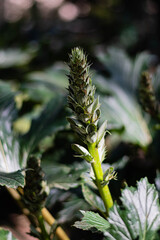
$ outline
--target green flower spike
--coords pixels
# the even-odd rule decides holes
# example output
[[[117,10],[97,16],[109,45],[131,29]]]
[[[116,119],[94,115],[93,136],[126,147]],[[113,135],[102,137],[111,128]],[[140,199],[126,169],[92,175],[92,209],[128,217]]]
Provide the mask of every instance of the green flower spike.
[[[107,122],[105,121],[99,129],[97,125],[100,117],[100,107],[99,98],[94,98],[95,91],[95,87],[92,83],[91,77],[89,72],[90,66],[87,62],[87,58],[82,49],[78,48],[74,48],[69,56],[69,60],[68,64],[70,71],[68,76],[69,82],[68,93],[68,104],[74,113],[74,117],[69,117],[67,118],[73,131],[75,131],[87,147],[85,148],[77,144],[72,145],[73,149],[79,154],[78,156],[90,162],[94,173],[95,181],[96,185],[103,200],[106,209],[106,213],[108,213],[108,210],[113,204],[112,198],[107,184],[104,184],[104,176],[101,164],[104,159],[106,151],[105,144],[105,137]]]

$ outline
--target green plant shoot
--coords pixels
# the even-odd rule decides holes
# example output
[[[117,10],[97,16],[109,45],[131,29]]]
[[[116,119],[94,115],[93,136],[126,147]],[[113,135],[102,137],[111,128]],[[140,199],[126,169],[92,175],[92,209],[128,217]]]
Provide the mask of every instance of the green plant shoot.
[[[112,197],[109,190],[108,183],[109,182],[105,180],[109,177],[103,173],[102,166],[101,164],[105,157],[106,152],[105,141],[105,137],[107,122],[105,121],[98,129],[98,123],[100,116],[100,108],[99,97],[94,98],[95,91],[95,87],[92,83],[91,77],[89,72],[90,66],[87,62],[87,58],[82,49],[77,47],[73,49],[70,55],[68,64],[70,71],[68,76],[69,82],[68,93],[68,105],[72,110],[75,116],[67,118],[69,122],[71,127],[78,135],[84,144],[85,144],[86,148],[77,144],[72,145],[73,149],[80,155],[76,156],[82,158],[90,163],[93,170],[94,176],[94,180],[93,180],[97,187],[100,195],[104,203],[106,211],[106,214],[108,214],[108,209],[112,207],[113,203]],[[115,175],[112,177],[115,178]],[[110,175],[110,179],[112,178]]]

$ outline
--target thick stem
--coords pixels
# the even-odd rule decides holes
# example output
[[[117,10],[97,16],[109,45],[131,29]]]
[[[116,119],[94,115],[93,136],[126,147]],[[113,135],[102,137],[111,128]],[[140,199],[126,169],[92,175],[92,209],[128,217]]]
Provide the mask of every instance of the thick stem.
[[[110,209],[113,205],[113,201],[112,198],[108,185],[102,186],[103,176],[103,172],[99,156],[98,149],[97,147],[96,149],[96,144],[94,143],[92,144],[88,144],[88,149],[90,153],[94,159],[94,161],[91,165],[95,176],[96,184],[99,191],[101,197],[104,203],[106,210],[107,215],[108,215],[109,207]]]

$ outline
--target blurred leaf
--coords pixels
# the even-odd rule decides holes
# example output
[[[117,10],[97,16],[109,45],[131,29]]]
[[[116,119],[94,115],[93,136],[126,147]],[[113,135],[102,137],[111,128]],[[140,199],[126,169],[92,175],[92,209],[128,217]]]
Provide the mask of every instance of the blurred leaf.
[[[27,75],[27,79],[36,83],[36,82],[44,84],[47,86],[51,86],[52,84],[52,87],[60,89],[64,92],[68,86],[68,81],[66,75],[66,71],[64,69],[66,68],[64,64],[60,69],[58,69],[54,66],[44,70],[43,72],[33,72]]]
[[[0,228],[0,239],[3,240],[18,240],[14,237],[13,237],[12,233],[8,230],[3,230],[5,229]]]
[[[0,185],[9,187],[13,188],[17,188],[15,187],[19,186],[23,187],[24,185],[24,177],[19,169],[18,171],[14,172],[7,173],[5,172],[0,172]]]
[[[81,211],[81,212],[84,216],[81,221],[77,221],[73,226],[74,226],[81,229],[86,230],[91,230],[93,232],[98,231],[102,232],[106,232],[109,227],[109,224],[107,220],[102,217],[97,213],[96,213],[89,211]]]
[[[21,91],[26,95],[27,93],[28,99],[29,100],[36,102],[39,102],[46,103],[52,99],[53,98],[57,96],[57,91],[56,93],[55,89],[52,84],[48,84],[47,87],[45,82],[34,81],[32,82],[27,82],[23,83],[20,87],[20,91]]]
[[[64,202],[70,197],[71,193],[68,191],[63,190],[61,189],[54,188],[50,189],[50,192],[48,198],[47,196],[46,207],[50,209],[58,202],[59,203]]]
[[[78,218],[76,217],[80,217],[79,214],[79,209],[87,210],[88,209],[88,205],[83,199],[79,197],[74,194],[72,194],[68,200],[69,201],[64,202],[63,205],[63,209],[59,212],[58,217],[59,215],[58,222],[62,223],[67,222],[71,222],[76,219]]]
[[[160,88],[160,64],[156,69],[154,75],[153,73],[152,79],[153,87],[154,91],[158,98],[159,100]]]
[[[86,167],[76,168],[76,165],[72,166],[74,167],[67,166],[62,164],[44,163],[44,167],[43,168],[46,174],[47,181],[51,189],[52,187],[56,188],[68,190],[70,188],[74,188],[80,185],[82,181],[81,176],[82,173],[86,171]],[[42,165],[43,167],[43,162]]]
[[[12,117],[12,112],[10,109],[10,104],[9,106],[2,110],[0,108],[0,170],[4,172],[14,172],[20,169],[23,164],[23,160],[21,163],[20,160],[20,148],[19,143],[16,137],[12,131],[11,126],[11,121],[7,120]]]
[[[29,63],[33,57],[34,55],[34,51],[30,49],[26,50],[28,51],[23,51],[17,48],[13,49],[9,48],[11,49],[0,50],[0,68],[7,68],[12,67],[25,65]]]
[[[13,129],[18,133],[23,134],[27,133],[29,130],[31,125],[31,121],[27,118],[26,118],[23,116],[22,118],[18,118],[15,122],[14,120],[13,127]]]
[[[103,52],[97,52],[97,53],[99,59],[104,65],[111,75],[111,79],[123,89],[131,94],[135,94],[135,92],[138,87],[139,79],[142,71],[147,69],[149,65],[153,58],[153,56],[148,53],[144,52],[141,53],[137,55],[134,61],[130,59],[126,52],[122,49],[114,47],[111,47],[107,49],[107,53]]]
[[[66,118],[60,118],[61,112],[64,107],[64,99],[60,97],[57,94],[57,97],[52,99],[49,102],[44,108],[40,115],[35,119],[33,119],[29,132],[22,137],[22,141],[24,148],[28,152],[32,151],[39,142],[45,137],[52,134],[56,131],[64,128],[67,123],[65,119]]]
[[[85,200],[93,207],[97,209],[101,212],[105,212],[105,207],[103,202],[101,198],[90,189],[86,184],[82,184],[82,190]]]
[[[109,71],[110,75],[109,79],[105,80],[102,76],[97,76],[95,83],[97,89],[101,95],[102,109],[102,120],[108,120],[109,124],[120,126],[124,130],[121,136],[123,140],[138,144],[145,147],[150,143],[152,139],[146,121],[143,116],[138,102],[137,95],[137,91],[139,84],[139,79],[143,70],[149,67],[150,64],[153,59],[153,56],[145,52],[143,52],[136,56],[135,61],[131,60],[124,50],[115,47],[111,47],[107,49],[107,53],[102,52],[97,53],[99,59],[104,65],[107,71]]]
[[[12,120],[15,116],[16,112],[15,107],[14,96],[15,98],[15,91],[14,93],[10,85],[11,84],[6,83],[2,81],[0,81],[0,114],[4,116],[3,117],[7,118],[7,120]],[[2,112],[3,110],[3,114]]]
[[[103,92],[105,89],[110,92],[112,95],[107,97],[107,96],[102,95],[100,96],[100,100],[102,103],[101,108],[102,112],[101,121],[105,121],[107,119],[109,123],[120,125],[124,127],[124,132],[122,132],[121,138],[126,141],[127,141],[144,146],[148,145],[151,141],[152,139],[146,122],[144,118],[143,117],[141,110],[135,98],[131,95],[130,95],[115,83],[109,81],[105,81],[102,77],[98,76],[96,79],[96,86],[99,91],[99,85],[104,87],[103,88]]]

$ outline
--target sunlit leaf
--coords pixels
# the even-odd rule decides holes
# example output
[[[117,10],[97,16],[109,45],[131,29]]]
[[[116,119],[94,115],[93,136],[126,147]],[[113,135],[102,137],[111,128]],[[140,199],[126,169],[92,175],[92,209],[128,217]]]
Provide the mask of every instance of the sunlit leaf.
[[[156,233],[160,228],[160,207],[158,197],[158,192],[156,192],[155,185],[149,184],[147,178],[145,178],[140,180],[137,184],[137,189],[132,187],[128,187],[122,191],[122,195],[121,199],[123,206],[123,210],[121,210],[119,206],[115,203],[109,214],[108,222],[110,223],[110,228],[105,234],[108,240],[112,239],[113,240],[121,239],[128,240],[140,239],[141,240],[150,240],[155,239]]]
[[[105,219],[102,217],[97,213],[96,213],[89,211],[81,211],[81,212],[84,216],[81,221],[79,221],[75,222],[74,226],[81,229],[86,230],[90,230],[94,232],[97,231],[104,232],[109,228],[109,224],[106,219]]]
[[[9,187],[13,187],[22,186],[24,185],[24,177],[21,172],[20,170],[25,160],[20,158],[20,148],[18,140],[12,131],[12,120],[14,119],[16,112],[14,100],[14,93],[12,93],[10,87],[5,84],[1,84],[1,87],[0,92],[2,92],[2,95],[0,95],[0,185],[5,185]]]

